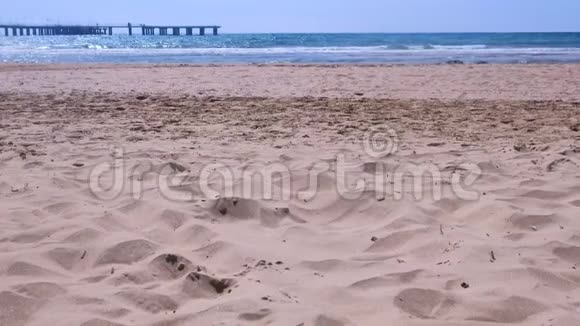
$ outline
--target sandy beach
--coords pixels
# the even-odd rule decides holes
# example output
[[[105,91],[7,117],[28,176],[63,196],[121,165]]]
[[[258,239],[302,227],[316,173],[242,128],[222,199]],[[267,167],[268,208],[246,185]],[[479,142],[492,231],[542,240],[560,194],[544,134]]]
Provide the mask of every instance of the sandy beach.
[[[338,66],[248,65],[216,66],[172,65],[33,65],[0,64],[0,325],[164,326],[193,325],[373,326],[392,325],[429,326],[549,325],[554,326],[580,325],[580,120],[580,65],[342,65]]]

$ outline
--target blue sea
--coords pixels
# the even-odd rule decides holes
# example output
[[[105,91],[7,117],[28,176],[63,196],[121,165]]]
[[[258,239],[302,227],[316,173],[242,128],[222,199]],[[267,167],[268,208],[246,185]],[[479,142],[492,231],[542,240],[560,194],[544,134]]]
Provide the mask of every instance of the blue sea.
[[[580,33],[477,33],[455,34],[377,34],[225,34],[217,36],[132,36],[124,35],[102,36],[44,36],[0,37],[0,62],[37,63],[336,63],[373,63],[422,64],[445,63],[456,59],[468,63],[567,63],[580,62]]]

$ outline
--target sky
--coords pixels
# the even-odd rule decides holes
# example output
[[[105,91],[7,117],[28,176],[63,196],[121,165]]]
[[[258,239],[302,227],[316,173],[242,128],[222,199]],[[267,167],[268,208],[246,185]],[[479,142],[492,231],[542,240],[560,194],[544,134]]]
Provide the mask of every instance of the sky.
[[[73,0],[3,0],[0,6],[0,23],[26,23],[125,24],[129,22],[136,24],[160,24],[221,25],[224,33],[325,32],[377,32],[398,33],[421,32],[539,32],[580,31],[580,0],[350,0],[203,0],[99,0],[95,1]]]

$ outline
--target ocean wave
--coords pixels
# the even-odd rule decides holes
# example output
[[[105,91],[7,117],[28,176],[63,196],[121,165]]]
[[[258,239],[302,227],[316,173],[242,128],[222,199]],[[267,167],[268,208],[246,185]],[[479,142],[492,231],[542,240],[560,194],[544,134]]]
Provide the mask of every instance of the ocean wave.
[[[372,54],[389,53],[431,53],[466,54],[489,53],[516,54],[520,53],[524,54],[559,53],[580,53],[580,48],[492,48],[481,45],[477,46],[472,45],[466,46],[441,46],[437,45],[396,47],[388,46],[350,47],[282,47],[260,48],[228,48],[224,47],[204,48],[176,48],[161,44],[157,44],[155,47],[143,48],[111,48],[104,45],[86,45],[81,48],[72,49],[68,48],[56,48],[43,46],[35,49],[40,52],[49,53],[69,53],[106,52],[111,54],[116,53],[158,53],[177,54],[222,55],[257,55],[280,54],[355,54],[368,53]],[[13,52],[30,51],[30,49],[1,47],[0,52]]]
[[[428,41],[423,44],[400,44],[394,41],[392,44],[359,46],[342,45],[336,46],[288,46],[252,47],[248,45],[216,43],[217,38],[197,38],[193,47],[190,39],[170,38],[93,39],[79,38],[76,43],[67,42],[68,38],[44,38],[40,44],[33,38],[26,42],[19,42],[25,38],[0,39],[0,62],[79,62],[152,63],[303,63],[443,63],[456,60],[468,63],[486,62],[491,63],[539,63],[580,62],[580,47],[545,47],[489,46],[484,44],[446,45]]]
[[[104,45],[94,44],[86,44],[82,46],[82,47],[86,49],[92,49],[97,50],[108,49],[108,46]]]
[[[84,44],[75,46],[66,44],[55,44],[39,46],[31,49],[18,44],[14,46],[6,45],[0,47],[0,51],[21,50],[29,49],[30,50],[72,50],[72,51],[81,49],[119,51],[133,51],[157,49],[184,51],[189,51],[203,53],[245,53],[249,54],[264,53],[326,53],[330,52],[339,53],[368,52],[391,51],[427,51],[431,50],[448,51],[476,50],[491,49],[484,45],[459,45],[455,46],[437,45],[425,44],[427,45],[408,45],[396,44],[373,46],[308,46],[251,47],[190,47],[183,44],[170,44],[158,42],[150,44],[133,44],[130,46],[117,46],[109,44]]]
[[[486,49],[490,48],[487,45],[483,44],[477,44],[475,45],[431,45],[432,49],[443,50],[479,50]]]

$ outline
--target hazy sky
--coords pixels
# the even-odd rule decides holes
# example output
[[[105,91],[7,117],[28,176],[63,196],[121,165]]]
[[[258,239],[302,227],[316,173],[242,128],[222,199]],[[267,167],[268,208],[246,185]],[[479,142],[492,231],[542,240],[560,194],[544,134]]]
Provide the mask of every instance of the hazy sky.
[[[431,32],[524,31],[580,31],[580,0],[354,0],[350,1],[338,0],[177,0],[98,0],[94,1],[76,0],[2,0],[0,11],[0,22],[69,23],[125,23],[130,21],[136,24],[218,24],[224,27],[223,32]]]

